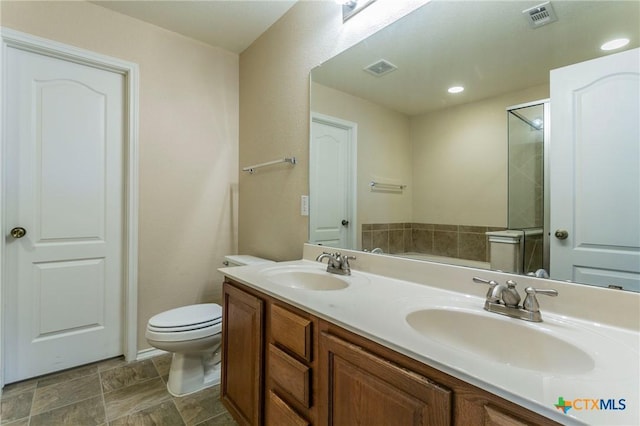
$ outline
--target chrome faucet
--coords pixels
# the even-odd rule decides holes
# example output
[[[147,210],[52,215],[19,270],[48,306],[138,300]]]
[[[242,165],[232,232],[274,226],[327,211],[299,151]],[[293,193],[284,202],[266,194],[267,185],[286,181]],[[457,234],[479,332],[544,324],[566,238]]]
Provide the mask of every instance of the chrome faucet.
[[[536,294],[540,294],[557,297],[558,291],[551,289],[537,289],[529,286],[525,290],[526,296],[521,306],[520,303],[521,298],[516,288],[517,282],[510,280],[503,284],[490,280],[474,277],[473,281],[479,283],[488,284],[490,287],[487,293],[485,302],[484,309],[488,311],[528,321],[537,322],[542,322],[542,319]]]
[[[357,258],[355,256],[351,256],[343,255],[338,252],[332,254],[330,253],[324,252],[316,258],[316,261],[322,262],[325,258],[329,260],[328,261],[327,272],[342,275],[351,275],[351,271],[350,267],[349,260],[354,260]]]

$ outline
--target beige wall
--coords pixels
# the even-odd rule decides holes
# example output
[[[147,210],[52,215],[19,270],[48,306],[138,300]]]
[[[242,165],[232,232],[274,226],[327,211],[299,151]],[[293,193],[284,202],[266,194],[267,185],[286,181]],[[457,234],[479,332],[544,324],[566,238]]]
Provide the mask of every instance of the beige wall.
[[[548,84],[418,116],[410,117],[340,91],[312,82],[312,111],[355,122],[358,126],[358,223],[387,223],[410,222],[461,225],[505,227],[507,220],[507,143],[508,133],[506,107],[549,97]],[[409,185],[402,193],[377,193],[369,191],[368,182],[373,179]]]
[[[312,83],[312,111],[357,123],[357,224],[365,223],[412,222],[412,150],[409,129],[409,117],[403,114],[362,99],[316,83]],[[372,191],[368,183],[373,180],[385,183],[403,184],[408,186],[402,192],[394,191]],[[358,229],[357,247],[361,247],[361,233]]]
[[[149,347],[143,334],[149,316],[167,309],[193,303],[219,300],[222,277],[216,270],[221,264],[223,256],[236,250],[237,241],[235,200],[237,191],[238,159],[238,75],[239,60],[238,55],[212,47],[85,2],[1,2],[2,26],[137,63],[140,70],[140,99],[139,145],[140,153],[138,348]]]
[[[308,193],[309,91],[309,73],[311,69],[422,4],[428,0],[378,0],[346,23],[342,23],[339,7],[332,1],[302,1],[291,8],[288,13],[240,55],[240,167],[272,160],[290,155],[296,156],[300,162],[294,167],[284,165],[262,169],[254,175],[243,173],[240,178],[239,235],[239,251],[276,260],[301,259],[303,243],[308,240],[308,219],[300,215],[300,196]]]
[[[414,188],[413,222],[503,227],[507,226],[507,142],[506,107],[549,97],[548,84],[528,89],[411,118],[411,132],[413,144],[413,180]]]
[[[358,123],[358,223],[387,223],[408,222],[505,227],[507,220],[507,140],[506,107],[548,97],[548,84],[418,116],[410,117],[345,93],[312,82],[312,110]],[[390,182],[408,184],[407,189],[401,193],[386,194],[372,193],[367,186],[369,181],[377,178]]]

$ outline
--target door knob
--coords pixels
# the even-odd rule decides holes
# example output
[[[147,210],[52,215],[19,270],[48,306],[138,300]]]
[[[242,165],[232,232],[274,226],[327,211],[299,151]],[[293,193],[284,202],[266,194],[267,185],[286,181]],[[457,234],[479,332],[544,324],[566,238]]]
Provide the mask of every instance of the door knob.
[[[346,220],[342,220],[341,224],[344,226],[348,226],[349,225],[349,221],[345,219]]]
[[[25,228],[19,227],[13,227],[15,228],[11,229],[10,234],[12,237],[17,239],[21,238],[25,236],[27,232]]]
[[[568,231],[561,229],[559,229],[555,231],[555,234],[554,234],[557,239],[563,240],[568,238]]]

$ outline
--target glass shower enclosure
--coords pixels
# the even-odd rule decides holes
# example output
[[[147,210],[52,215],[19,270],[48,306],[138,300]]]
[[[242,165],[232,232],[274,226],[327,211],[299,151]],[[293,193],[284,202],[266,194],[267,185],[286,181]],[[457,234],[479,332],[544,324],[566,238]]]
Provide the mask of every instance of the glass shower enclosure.
[[[548,240],[544,223],[548,223],[547,192],[544,187],[548,179],[545,168],[549,133],[548,128],[549,100],[543,100],[507,108],[508,133],[508,229],[522,232],[522,273],[534,273],[542,268],[548,271]]]

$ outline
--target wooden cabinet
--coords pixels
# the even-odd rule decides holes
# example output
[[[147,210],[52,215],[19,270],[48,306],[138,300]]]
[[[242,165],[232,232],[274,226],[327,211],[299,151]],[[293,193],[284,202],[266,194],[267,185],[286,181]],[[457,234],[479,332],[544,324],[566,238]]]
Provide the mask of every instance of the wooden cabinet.
[[[264,301],[259,298],[225,282],[223,288],[223,332],[222,355],[221,398],[227,408],[238,423],[242,425],[262,425],[263,383],[263,364],[264,344],[263,323]]]
[[[323,333],[320,337],[320,358],[321,372],[319,397],[323,408],[320,414],[321,424],[350,425],[401,425],[414,426],[425,425],[442,426],[451,424],[452,391],[435,383],[422,375],[400,367],[386,359],[371,353],[360,347],[333,335]]]
[[[281,306],[274,304],[271,307],[269,320],[271,337],[276,344],[280,345],[306,361],[310,362],[312,359],[312,346],[311,342],[312,336],[312,321]]]
[[[470,393],[466,388],[461,388],[456,394],[456,407],[455,411],[456,425],[501,426],[508,426],[557,425],[559,424],[530,411],[490,394],[475,391]]]
[[[278,301],[273,300],[269,303],[267,329],[269,347],[267,353],[267,389],[271,396],[269,404],[266,408],[268,425],[280,426],[280,422],[275,420],[283,413],[288,413],[287,419],[296,419],[294,424],[316,424],[316,408],[314,398],[314,384],[312,371],[317,368],[313,342],[315,338],[314,331],[317,320],[307,313]]]
[[[222,400],[239,425],[303,426],[308,425],[424,425],[493,426],[558,425],[553,421],[415,360],[244,285],[228,280],[224,283]]]
[[[505,412],[490,405],[484,405],[484,413],[482,425],[487,426],[524,426],[530,424],[525,420],[514,414]]]
[[[297,413],[273,391],[269,391],[269,397],[267,415],[267,424],[281,426],[307,426],[311,424],[308,421],[302,417]]]

